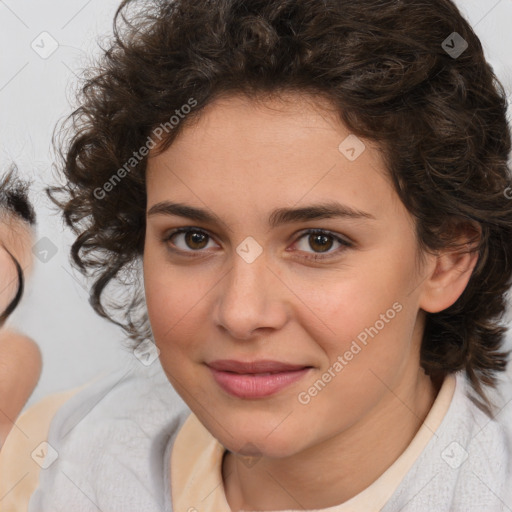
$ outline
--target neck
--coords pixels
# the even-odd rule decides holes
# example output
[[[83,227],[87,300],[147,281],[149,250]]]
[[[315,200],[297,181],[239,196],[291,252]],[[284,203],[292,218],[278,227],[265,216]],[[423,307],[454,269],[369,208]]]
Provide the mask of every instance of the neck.
[[[397,389],[391,390],[375,409],[350,429],[290,457],[279,459],[261,458],[252,466],[232,452],[226,452],[223,462],[222,469],[226,497],[232,511],[245,510],[273,510],[326,508],[341,504],[358,494],[370,485],[396,461],[413,439],[431,408],[440,386],[435,384],[420,368],[412,378],[406,379]]]

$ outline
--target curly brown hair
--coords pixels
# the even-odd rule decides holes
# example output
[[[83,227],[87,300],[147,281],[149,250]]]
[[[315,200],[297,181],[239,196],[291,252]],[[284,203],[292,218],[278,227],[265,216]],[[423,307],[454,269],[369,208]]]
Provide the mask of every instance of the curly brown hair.
[[[65,220],[78,236],[72,246],[72,260],[85,275],[95,275],[89,301],[97,313],[123,327],[129,338],[138,342],[152,337],[140,279],[145,233],[147,151],[135,151],[147,147],[157,133],[162,139],[159,150],[165,150],[182,130],[201,114],[201,110],[219,96],[242,92],[254,100],[289,91],[326,98],[352,133],[378,143],[399,197],[415,220],[419,246],[427,252],[454,246],[456,230],[472,227],[480,232],[478,263],[464,292],[450,308],[427,316],[421,351],[421,364],[430,376],[465,370],[477,395],[474,400],[486,411],[492,410],[483,385],[496,386],[498,373],[506,368],[508,353],[501,351],[506,327],[502,322],[512,271],[512,207],[504,192],[509,184],[508,156],[512,145],[506,117],[507,102],[505,91],[486,60],[478,37],[450,0],[362,0],[354,1],[324,0],[124,0],[114,18],[114,36],[82,86],[79,106],[70,116],[72,136],[61,144],[60,157],[65,184],[47,189],[50,197],[63,211]],[[105,294],[108,284],[121,283],[125,296]],[[114,311],[121,311],[121,319],[115,319]]]

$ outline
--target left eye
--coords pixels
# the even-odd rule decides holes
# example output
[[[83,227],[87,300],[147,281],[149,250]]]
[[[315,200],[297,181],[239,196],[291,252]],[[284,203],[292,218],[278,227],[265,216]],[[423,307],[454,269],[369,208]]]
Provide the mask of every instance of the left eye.
[[[334,243],[338,243],[340,247],[346,248],[352,246],[351,243],[327,231],[316,229],[312,229],[302,234],[297,243],[300,247],[301,241],[304,241],[305,245],[310,247],[317,251],[313,256],[306,256],[306,258],[313,259],[322,259],[330,256],[337,251],[329,251],[333,246]],[[301,248],[304,252],[308,252],[307,248]],[[328,253],[328,256],[322,256],[322,253]]]

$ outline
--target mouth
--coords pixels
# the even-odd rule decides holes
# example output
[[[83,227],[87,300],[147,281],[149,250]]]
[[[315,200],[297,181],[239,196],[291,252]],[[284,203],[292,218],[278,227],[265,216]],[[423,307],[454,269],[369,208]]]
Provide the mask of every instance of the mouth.
[[[241,374],[262,374],[266,373],[271,374],[299,370],[309,366],[308,365],[294,364],[270,360],[260,360],[249,362],[245,362],[233,360],[218,360],[207,364],[209,367],[219,371],[226,371]]]
[[[263,398],[275,394],[303,378],[312,368],[311,366],[264,360],[249,362],[245,362],[230,360],[219,360],[207,364],[216,383],[227,393],[238,398],[251,399]]]

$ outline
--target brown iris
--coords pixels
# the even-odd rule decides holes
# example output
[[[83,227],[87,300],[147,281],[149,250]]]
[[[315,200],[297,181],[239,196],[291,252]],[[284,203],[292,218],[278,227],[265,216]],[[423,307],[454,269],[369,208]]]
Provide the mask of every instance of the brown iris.
[[[187,245],[192,249],[201,249],[205,247],[207,243],[208,239],[208,235],[197,231],[189,231],[185,233],[185,241]],[[194,245],[196,244],[200,245],[199,247]]]
[[[326,252],[332,247],[332,237],[328,235],[322,234],[310,234],[309,239],[310,246],[315,250],[319,247],[319,252]],[[327,243],[328,247],[326,249],[325,246]],[[328,244],[329,239],[331,240]]]

